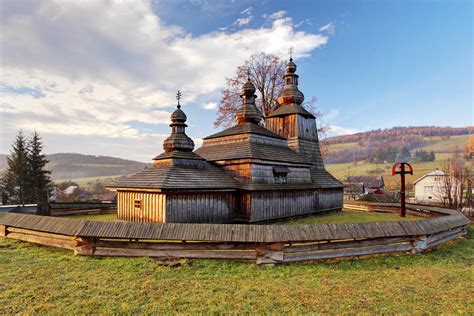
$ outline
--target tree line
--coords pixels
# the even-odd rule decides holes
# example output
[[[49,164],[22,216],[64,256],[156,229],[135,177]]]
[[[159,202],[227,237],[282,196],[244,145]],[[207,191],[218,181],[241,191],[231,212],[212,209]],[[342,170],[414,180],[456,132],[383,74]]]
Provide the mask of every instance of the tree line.
[[[48,200],[48,189],[51,182],[50,175],[51,172],[45,169],[48,161],[43,153],[43,146],[41,138],[36,131],[28,138],[20,131],[13,142],[10,154],[7,158],[8,167],[2,178],[5,191],[2,197],[3,202],[10,203],[26,204],[31,203],[46,203]]]
[[[380,129],[348,135],[331,137],[324,140],[329,144],[347,143],[358,142],[371,142],[385,139],[393,137],[405,137],[409,136],[412,137],[416,136],[427,137],[435,137],[433,136],[447,137],[461,135],[468,135],[474,132],[474,126],[462,127],[447,127],[425,126],[418,127],[395,127],[388,129]]]

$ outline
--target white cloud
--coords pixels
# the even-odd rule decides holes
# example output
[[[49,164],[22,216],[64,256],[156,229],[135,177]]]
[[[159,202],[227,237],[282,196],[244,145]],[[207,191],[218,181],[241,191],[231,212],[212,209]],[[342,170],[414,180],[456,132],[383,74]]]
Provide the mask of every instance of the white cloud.
[[[295,28],[299,28],[300,27],[304,24],[312,25],[312,22],[311,24],[310,19],[307,19],[303,20],[295,24],[294,25]]]
[[[269,15],[264,14],[264,18],[267,18],[271,20],[281,19],[285,17],[287,12],[283,10],[281,10],[276,12],[275,12]]]
[[[348,128],[336,125],[329,125],[330,129],[329,133],[332,134],[334,134],[336,136],[342,135],[346,135],[353,134],[361,132],[361,130],[350,128]]]
[[[217,109],[218,105],[216,102],[208,102],[210,103],[203,104],[201,107],[204,109],[209,110],[213,110]]]
[[[251,14],[253,10],[253,8],[251,7],[249,7],[247,8],[242,11],[241,10],[241,14],[244,14],[251,15]]]
[[[335,23],[331,22],[319,28],[320,33],[321,32],[324,32],[330,35],[334,35],[335,33]]]
[[[241,26],[249,24],[252,20],[253,18],[252,16],[248,16],[248,17],[239,18],[233,23],[236,25]]]
[[[153,12],[148,2],[108,1],[79,1],[67,2],[50,0],[38,2],[14,1],[3,3],[2,8],[0,43],[2,50],[2,74],[0,78],[0,89],[1,151],[7,151],[9,143],[18,128],[27,132],[36,129],[42,134],[55,139],[56,144],[65,144],[73,135],[77,135],[76,152],[95,143],[97,139],[119,139],[133,147],[133,140],[150,141],[158,152],[162,145],[156,140],[164,135],[157,133],[144,132],[138,124],[154,126],[169,123],[169,112],[175,104],[175,95],[177,88],[183,91],[183,104],[189,104],[219,93],[225,83],[224,79],[232,74],[237,66],[251,55],[262,51],[285,57],[289,46],[299,47],[295,58],[309,56],[315,48],[327,43],[328,36],[296,31],[292,19],[283,15],[276,16],[269,26],[226,33],[218,31],[197,36],[187,33],[177,26],[164,24]],[[18,93],[25,89],[39,92],[34,94]],[[128,150],[141,150],[138,145]]]

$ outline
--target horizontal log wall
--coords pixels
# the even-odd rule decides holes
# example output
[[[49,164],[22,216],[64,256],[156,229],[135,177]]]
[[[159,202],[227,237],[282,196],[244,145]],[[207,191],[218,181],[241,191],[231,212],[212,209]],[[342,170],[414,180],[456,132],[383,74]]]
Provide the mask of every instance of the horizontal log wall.
[[[67,236],[11,227],[0,226],[0,237],[73,250],[76,255],[107,257],[150,257],[164,259],[188,258],[193,259],[217,259],[252,260],[259,264],[291,263],[292,262],[307,261],[392,253],[409,253],[414,254],[427,251],[466,234],[466,227],[457,227],[425,236],[406,236],[387,238],[379,238],[352,240],[333,240],[321,242],[292,243],[253,243],[219,242],[149,241],[131,241],[108,239]]]
[[[41,216],[17,214],[9,214],[0,219],[0,238],[5,238],[73,250],[76,255],[93,256],[155,257],[160,259],[177,258],[194,258],[251,260],[259,264],[287,263],[294,262],[391,253],[423,253],[467,234],[468,219],[451,210],[414,205],[412,209],[422,209],[426,212],[432,211],[436,215],[445,213],[445,217],[418,221],[416,225],[410,225],[414,222],[395,222],[394,226],[403,225],[404,229],[398,233],[383,237],[379,234],[373,234],[381,228],[381,223],[351,224],[363,226],[364,233],[350,239],[334,231],[330,235],[341,236],[334,239],[315,237],[304,239],[289,238],[282,242],[260,242],[265,236],[259,237],[259,242],[225,241],[234,239],[227,239],[218,234],[214,242],[202,240],[157,240],[133,238],[122,239],[133,234],[134,230],[121,237],[107,238],[107,228],[99,222],[61,219]],[[338,230],[349,226],[343,225],[313,225],[315,229]],[[100,226],[100,235],[91,235],[86,227]],[[164,230],[170,227],[152,226],[156,224],[144,224],[147,231],[159,227]],[[66,230],[60,226],[67,223],[68,227],[74,226],[77,228]],[[227,225],[215,225],[212,229],[217,233],[218,227]],[[283,233],[289,231],[289,226],[280,231]],[[266,227],[255,225],[253,229]],[[301,229],[305,230],[308,225],[302,225]],[[386,207],[395,207],[387,202]],[[174,226],[184,224],[169,224]],[[237,226],[235,232],[240,230]],[[268,226],[276,228],[280,226]]]
[[[117,196],[117,216],[119,220],[142,222],[158,222],[162,223],[166,222],[166,195],[161,193],[141,192],[136,192],[118,191]],[[135,207],[135,201],[140,201],[140,208]]]

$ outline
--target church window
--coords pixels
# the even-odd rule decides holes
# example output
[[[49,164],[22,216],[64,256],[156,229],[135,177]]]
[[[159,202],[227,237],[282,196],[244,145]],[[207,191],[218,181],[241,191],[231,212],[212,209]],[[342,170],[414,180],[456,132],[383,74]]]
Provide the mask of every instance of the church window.
[[[137,209],[141,209],[142,203],[140,202],[143,202],[139,199],[135,199],[134,202],[134,208]]]
[[[274,166],[273,169],[274,180],[275,184],[286,184],[288,183],[288,179],[287,176],[289,172],[289,170],[287,167],[281,166]]]

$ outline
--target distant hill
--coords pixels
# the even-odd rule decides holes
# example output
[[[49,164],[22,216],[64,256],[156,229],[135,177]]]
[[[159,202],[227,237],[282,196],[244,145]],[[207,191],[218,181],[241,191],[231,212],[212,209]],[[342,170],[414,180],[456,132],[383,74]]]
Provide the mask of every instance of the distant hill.
[[[65,180],[81,178],[86,178],[125,175],[134,173],[143,169],[147,164],[145,163],[108,156],[104,156],[86,155],[74,153],[59,153],[55,154],[47,155],[47,159],[50,161],[46,168],[52,171],[51,177],[55,180]],[[3,154],[0,154],[0,170],[6,169],[7,165],[7,155]]]
[[[396,155],[400,156],[403,152],[407,153],[409,151],[412,155],[421,150],[429,152],[433,151],[437,154],[463,154],[465,150],[469,134],[474,134],[474,126],[458,128],[446,127],[425,126],[423,127],[395,127],[390,129],[376,130],[354,134],[327,138],[321,142],[326,145],[323,158],[325,162],[329,164],[336,163],[345,163],[363,161],[373,161],[380,160],[380,156],[384,155],[386,151],[391,151],[392,156]]]
[[[448,137],[453,136],[474,134],[474,126],[462,127],[448,127],[426,126],[421,126],[419,127],[395,127],[388,129],[380,129],[357,133],[354,134],[331,137],[324,140],[327,144],[334,144],[349,143],[365,141],[385,140],[389,138],[397,137],[419,136],[424,137],[433,137],[437,136],[442,137]]]

